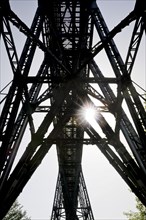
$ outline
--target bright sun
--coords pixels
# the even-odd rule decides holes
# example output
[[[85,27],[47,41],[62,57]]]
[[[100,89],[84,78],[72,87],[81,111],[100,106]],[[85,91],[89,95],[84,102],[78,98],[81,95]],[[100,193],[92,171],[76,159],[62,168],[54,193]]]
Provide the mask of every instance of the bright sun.
[[[95,121],[96,112],[94,108],[92,107],[88,107],[84,109],[84,114],[85,120],[89,122],[90,124],[94,119]]]
[[[96,120],[95,119],[97,115],[97,112],[94,106],[88,103],[85,104],[81,107],[80,108],[77,113],[78,119],[81,123],[85,123],[87,122],[91,124],[95,123]]]

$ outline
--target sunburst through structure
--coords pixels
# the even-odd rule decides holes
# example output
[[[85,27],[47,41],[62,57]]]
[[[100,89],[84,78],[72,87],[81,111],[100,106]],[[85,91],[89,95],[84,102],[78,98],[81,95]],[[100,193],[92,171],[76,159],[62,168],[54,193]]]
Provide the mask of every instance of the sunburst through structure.
[[[146,205],[146,115],[143,98],[133,79],[133,74],[142,74],[142,65],[146,69],[145,60],[142,64],[138,57],[141,47],[145,54],[145,46],[141,44],[145,42],[146,20],[146,0],[136,0],[133,8],[122,20],[109,29],[100,10],[99,6],[102,1],[88,0],[38,0],[34,18],[30,27],[16,14],[11,6],[12,1],[6,0],[0,0],[0,32],[3,52],[1,65],[3,69],[2,74],[4,81],[0,83],[3,87],[0,92],[1,99],[0,132],[0,220],[4,217],[13,203],[20,194],[29,180],[42,162],[51,147],[55,144],[59,170],[52,212],[51,220],[86,220],[94,220],[91,206],[82,170],[82,154],[84,145],[96,145],[105,157],[144,205]],[[120,40],[122,44],[122,55],[116,45]],[[130,38],[125,40],[125,27]],[[138,59],[138,68],[135,72],[136,64]],[[121,4],[127,4],[128,1],[122,1]],[[112,21],[116,22],[113,13]],[[111,117],[105,117],[107,112]],[[30,0],[25,2],[30,5]],[[97,102],[92,102],[93,98]]]

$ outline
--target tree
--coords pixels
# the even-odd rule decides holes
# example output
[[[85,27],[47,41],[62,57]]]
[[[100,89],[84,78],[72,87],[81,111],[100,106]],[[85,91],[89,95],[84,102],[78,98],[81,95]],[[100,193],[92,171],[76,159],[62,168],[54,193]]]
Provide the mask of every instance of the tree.
[[[3,220],[31,220],[28,216],[27,218],[27,214],[25,210],[24,212],[22,209],[23,207],[19,204],[20,203],[16,200],[5,217],[4,216]]]
[[[129,212],[124,213],[128,218],[128,220],[146,220],[146,207],[140,202],[138,198],[136,198],[136,207],[138,211],[136,212],[129,211]]]

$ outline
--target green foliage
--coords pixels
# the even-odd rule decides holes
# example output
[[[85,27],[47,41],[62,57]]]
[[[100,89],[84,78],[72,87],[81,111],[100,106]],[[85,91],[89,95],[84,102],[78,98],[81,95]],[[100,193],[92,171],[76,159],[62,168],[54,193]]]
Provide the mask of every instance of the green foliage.
[[[138,211],[136,212],[129,211],[129,212],[125,213],[123,213],[127,216],[128,220],[146,220],[146,207],[140,202],[138,198],[136,198],[136,207]]]
[[[24,212],[22,209],[23,207],[17,202],[19,201],[15,201],[14,203],[7,214],[3,219],[4,220],[31,220],[28,216],[27,218],[27,214],[25,210]]]

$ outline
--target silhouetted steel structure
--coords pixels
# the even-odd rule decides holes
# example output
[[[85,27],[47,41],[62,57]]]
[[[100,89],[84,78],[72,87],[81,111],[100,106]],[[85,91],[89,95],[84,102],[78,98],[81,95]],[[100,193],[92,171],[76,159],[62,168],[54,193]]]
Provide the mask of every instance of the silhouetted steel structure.
[[[146,30],[146,0],[137,0],[133,11],[110,31],[106,24],[98,6],[98,1],[92,0],[38,0],[38,7],[30,28],[12,11],[8,0],[0,0],[0,28],[1,38],[4,43],[13,75],[12,80],[8,85],[1,89],[1,104],[2,108],[0,122],[0,220],[4,217],[7,212],[43,159],[53,144],[56,144],[59,167],[59,171],[51,220],[62,219],[72,220],[79,219],[90,220],[94,219],[82,171],[82,152],[84,144],[95,144],[101,151],[145,206],[146,204],[146,115],[142,98],[137,92],[132,80],[132,71],[139,47]],[[133,23],[133,32],[130,43],[127,47],[127,54],[126,61],[123,60],[113,38],[127,26]],[[88,106],[92,106],[99,112],[95,122],[101,127],[102,135],[88,122],[82,122],[82,110]],[[103,74],[94,58],[104,49],[113,71],[113,77],[108,77]],[[18,150],[25,132],[29,127],[30,135],[28,144],[18,163],[12,168]],[[20,55],[15,43],[20,40],[16,36],[16,30],[26,37],[26,42]],[[31,71],[36,53],[40,50],[41,54],[36,62],[41,64],[35,66],[35,71]],[[43,116],[39,125],[34,124],[35,115],[41,112]],[[114,117],[114,125],[111,126],[110,120],[104,116],[106,111]],[[93,46],[93,31],[99,35],[99,41]],[[123,106],[123,101],[127,107],[130,117],[126,115]],[[126,145],[121,139],[121,132],[125,136]],[[111,85],[117,86],[116,93]],[[92,98],[99,102],[93,102]]]

